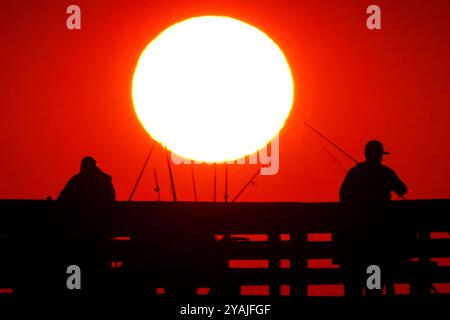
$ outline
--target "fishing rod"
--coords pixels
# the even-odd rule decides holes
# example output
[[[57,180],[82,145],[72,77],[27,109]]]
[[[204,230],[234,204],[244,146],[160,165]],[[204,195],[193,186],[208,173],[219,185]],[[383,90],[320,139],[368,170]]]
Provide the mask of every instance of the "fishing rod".
[[[166,146],[165,151],[168,168],[170,180],[172,193],[174,203],[175,202],[177,202],[177,198],[175,186],[174,180],[172,172],[171,164],[169,158],[168,152]]]
[[[251,178],[243,187],[236,195],[232,200],[231,202],[235,202],[246,189],[254,180],[259,174],[261,170],[261,167],[260,167]]]
[[[191,176],[193,185],[194,197],[196,203],[198,199],[197,198],[197,192],[195,179],[194,174],[193,162],[192,160],[190,165],[191,169]]]
[[[217,165],[218,164],[214,163],[214,173],[213,190],[213,202],[216,202],[216,198],[217,182]]]
[[[309,128],[321,137],[338,150],[345,155],[350,159],[357,164],[359,163],[358,161],[332,141],[320,132],[305,122],[303,122],[304,125]]]
[[[328,150],[326,148],[322,147],[322,150],[328,154],[332,162],[336,163],[342,171],[347,172],[347,170],[343,164]]]
[[[310,125],[305,122],[303,122],[304,125],[309,128],[314,132],[321,137],[330,144],[350,159],[357,164],[359,164],[359,162],[344,150],[328,138],[323,134]],[[399,197],[404,200],[408,200],[402,195],[398,194]]]
[[[228,202],[229,195],[228,194],[228,165],[229,164],[225,163],[225,184],[224,197],[224,201],[227,202]]]
[[[154,168],[154,174],[155,186],[154,191],[157,192],[157,201],[161,201],[160,193],[160,189],[158,179],[156,168]]]
[[[134,194],[141,179],[151,155],[153,152],[155,146],[155,142],[154,140],[151,149],[146,158],[143,166],[138,176],[134,186],[132,190],[128,199],[128,201],[131,201]]]

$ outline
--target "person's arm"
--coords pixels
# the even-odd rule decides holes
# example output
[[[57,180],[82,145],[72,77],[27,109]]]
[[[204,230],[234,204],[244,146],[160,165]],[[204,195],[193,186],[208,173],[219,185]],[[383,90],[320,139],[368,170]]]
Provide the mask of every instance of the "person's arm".
[[[391,170],[391,190],[401,196],[407,193],[407,187],[405,183],[401,180],[393,170]]]

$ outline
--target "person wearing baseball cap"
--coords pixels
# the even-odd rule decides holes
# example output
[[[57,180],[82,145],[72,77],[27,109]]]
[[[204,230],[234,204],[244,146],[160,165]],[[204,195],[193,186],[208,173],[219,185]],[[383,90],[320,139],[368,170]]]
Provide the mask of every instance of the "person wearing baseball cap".
[[[340,189],[340,202],[348,204],[372,205],[385,204],[391,200],[391,191],[403,196],[408,191],[406,186],[392,169],[382,164],[383,156],[391,153],[385,151],[382,143],[377,140],[372,140],[366,143],[364,153],[365,157],[365,161],[358,164],[354,167],[350,169],[345,178]]]
[[[364,152],[365,160],[349,170],[340,189],[340,198],[345,214],[342,227],[336,235],[337,248],[341,253],[339,262],[345,275],[345,293],[346,297],[358,299],[362,297],[362,290],[366,283],[367,275],[366,270],[369,265],[378,265],[382,271],[381,281],[386,286],[388,295],[393,294],[393,275],[399,262],[395,253],[398,246],[393,239],[397,231],[396,217],[391,215],[392,211],[387,206],[391,199],[391,193],[394,192],[401,196],[405,194],[407,190],[406,186],[392,169],[382,164],[383,156],[389,154],[385,151],[382,143],[377,140],[370,140],[365,146]],[[377,297],[383,296],[381,288],[370,290],[366,289],[366,296]]]

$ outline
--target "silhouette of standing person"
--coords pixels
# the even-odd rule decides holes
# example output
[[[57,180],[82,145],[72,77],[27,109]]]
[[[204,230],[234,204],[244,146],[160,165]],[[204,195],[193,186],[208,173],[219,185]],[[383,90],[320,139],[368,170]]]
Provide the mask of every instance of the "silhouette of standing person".
[[[366,286],[366,280],[369,276],[366,272],[368,265],[377,265],[381,267],[382,282],[387,284],[388,293],[392,294],[393,287],[389,280],[396,262],[392,252],[395,230],[393,217],[389,216],[387,208],[391,198],[391,191],[401,196],[407,192],[407,187],[392,169],[382,164],[383,156],[390,153],[384,151],[382,143],[376,140],[370,140],[365,147],[365,162],[359,163],[354,167],[350,169],[345,178],[340,189],[340,200],[346,211],[346,216],[341,233],[337,235],[337,243],[342,255],[341,265],[347,280],[345,287],[346,296],[353,297],[362,295],[362,288]],[[381,295],[382,290],[370,290],[372,295]],[[366,288],[366,293],[370,292]]]
[[[371,206],[377,206],[387,204],[391,199],[391,192],[394,192],[401,196],[407,192],[407,188],[392,169],[382,164],[383,155],[389,154],[389,152],[385,152],[382,143],[376,140],[370,140],[365,147],[365,155],[366,161],[358,164],[354,167],[350,169],[345,178],[340,189],[340,201],[344,204]]]

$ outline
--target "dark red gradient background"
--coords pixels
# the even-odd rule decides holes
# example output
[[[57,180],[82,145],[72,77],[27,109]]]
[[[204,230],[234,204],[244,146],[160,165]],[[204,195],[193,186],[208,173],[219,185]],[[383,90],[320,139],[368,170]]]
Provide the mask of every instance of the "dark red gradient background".
[[[280,136],[281,153],[280,170],[276,176],[257,177],[258,185],[250,187],[242,197],[242,201],[334,201],[344,173],[326,151],[332,152],[347,168],[353,164],[298,122],[307,120],[358,159],[362,159],[362,147],[368,139],[379,138],[392,153],[385,163],[394,167],[410,188],[409,198],[450,198],[450,124],[450,93],[448,89],[450,68],[450,1],[293,1],[260,0],[198,1],[105,1],[11,1],[2,3],[0,13],[1,54],[0,111],[0,198],[38,198],[57,195],[69,177],[77,171],[81,157],[88,154],[95,156],[104,170],[113,176],[119,199],[126,200],[151,144],[151,140],[138,121],[131,101],[131,79],[140,53],[157,34],[175,22],[197,15],[228,15],[257,26],[275,40],[286,54],[295,78],[295,105],[286,126],[291,128]],[[159,175],[163,200],[171,200],[168,176],[162,147],[157,147],[135,198],[139,200],[155,200],[152,169],[156,167]],[[200,200],[212,200],[213,169],[208,165],[195,166]],[[173,167],[179,200],[193,200],[189,166]],[[258,167],[248,165],[230,167],[230,196],[234,195]],[[82,31],[69,31],[66,27],[66,6],[77,3],[82,9]],[[375,3],[382,8],[382,31],[370,31],[365,26],[367,6]],[[223,167],[219,167],[219,196],[223,194]]]

